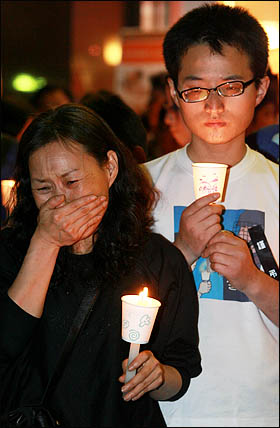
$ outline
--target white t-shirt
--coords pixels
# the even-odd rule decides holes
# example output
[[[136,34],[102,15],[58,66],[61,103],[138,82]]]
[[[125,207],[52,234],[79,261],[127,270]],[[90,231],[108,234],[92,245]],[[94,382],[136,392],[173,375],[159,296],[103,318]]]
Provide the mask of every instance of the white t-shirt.
[[[278,329],[243,293],[233,288],[225,278],[210,269],[206,259],[199,258],[193,267],[193,272],[198,292],[200,306],[199,319],[200,349],[202,360],[202,374],[192,380],[188,392],[176,402],[159,402],[168,426],[205,427],[229,427],[233,426],[258,427],[279,426],[278,405],[279,383]],[[264,232],[274,259],[278,266],[279,254],[279,196],[278,165],[271,162],[258,153],[247,147],[246,155],[237,165],[231,168],[223,203],[226,209],[222,220],[224,227],[250,242],[249,228],[259,224]],[[155,221],[154,230],[162,234],[172,242],[179,229],[179,221],[182,210],[194,201],[192,165],[185,147],[145,164],[151,175],[155,186],[161,193],[161,198],[154,211]],[[253,247],[254,258],[260,269],[263,268]],[[263,243],[262,239],[257,245],[261,247]]]

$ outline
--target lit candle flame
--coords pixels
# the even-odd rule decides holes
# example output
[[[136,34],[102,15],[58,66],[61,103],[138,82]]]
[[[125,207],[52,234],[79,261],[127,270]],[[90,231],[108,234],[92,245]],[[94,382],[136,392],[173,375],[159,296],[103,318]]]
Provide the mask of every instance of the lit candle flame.
[[[143,290],[143,292],[142,290],[139,294],[139,300],[140,302],[144,302],[144,301],[148,296],[148,287],[144,287]]]

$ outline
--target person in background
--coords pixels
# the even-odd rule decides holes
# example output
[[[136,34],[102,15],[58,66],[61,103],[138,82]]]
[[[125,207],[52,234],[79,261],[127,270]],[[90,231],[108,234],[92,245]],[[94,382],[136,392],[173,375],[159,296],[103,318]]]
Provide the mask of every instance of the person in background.
[[[107,123],[117,136],[132,152],[134,157],[138,163],[144,163],[147,159],[147,136],[146,131],[140,118],[118,95],[106,90],[102,90],[84,95],[80,101],[81,104],[90,108],[100,115]]]
[[[150,77],[151,87],[150,97],[147,108],[141,118],[148,133],[148,141],[154,140],[156,131],[158,127],[160,120],[160,116],[162,111],[162,107],[165,101],[165,90],[166,72],[160,72]]]
[[[250,136],[251,134],[255,133],[260,129],[264,128],[268,126],[279,124],[279,88],[278,75],[272,73],[270,69],[267,69],[267,74],[270,80],[269,86],[265,96],[261,103],[256,106],[253,118],[249,126],[246,131],[246,136]]]
[[[162,72],[151,76],[151,86],[152,86],[149,103],[145,113],[141,117],[144,125],[147,131],[148,139],[148,148],[147,157],[149,161],[179,148],[180,146],[170,131],[169,127],[165,122],[165,118],[166,90],[166,72]]]
[[[279,164],[279,88],[278,75],[272,74],[269,68],[267,74],[270,79],[270,84],[267,92],[262,102],[258,105],[256,107],[253,119],[246,131],[246,144],[253,149],[261,153],[267,158]]]
[[[218,4],[205,4],[184,15],[166,34],[163,45],[164,58],[169,77],[170,93],[192,135],[191,142],[182,148],[145,164],[146,169],[162,197],[154,210],[154,231],[161,233],[182,251],[193,273],[199,297],[199,329],[203,371],[199,377],[193,380],[187,393],[175,403],[160,402],[168,426],[203,427],[230,427],[234,426],[253,427],[279,426],[279,197],[279,166],[245,145],[246,131],[252,120],[255,108],[264,99],[269,83],[267,74],[268,58],[268,38],[261,25],[246,9]],[[213,189],[211,194],[194,200],[192,162],[224,163],[229,166],[223,203],[215,203],[220,195]]]
[[[29,116],[17,135],[17,140],[20,141],[21,137],[26,129],[32,121],[35,115],[53,108],[66,104],[70,103],[74,100],[70,91],[60,86],[48,84],[34,93],[30,99],[30,103],[34,110],[33,114]]]
[[[106,123],[97,113],[82,105],[67,104],[37,115],[25,131],[19,144],[15,176],[16,204],[7,221],[7,226],[1,230],[0,261],[0,412],[3,422],[16,413],[20,422],[21,408],[28,405],[36,406],[40,401],[76,313],[83,298],[91,290],[99,289],[100,293],[85,327],[79,335],[58,381],[44,406],[64,427],[134,427],[166,427],[157,400],[177,400],[187,391],[192,377],[200,375],[201,367],[197,330],[198,304],[194,281],[181,252],[162,236],[152,233],[151,203],[157,202],[149,182],[127,147],[119,140]],[[137,369],[136,375],[124,385],[130,344],[121,338],[121,295],[138,294],[144,285],[148,286],[149,294],[161,302],[149,343],[141,346],[141,351],[127,369]]]
[[[31,98],[30,102],[36,112],[39,113],[43,112],[49,109],[57,107],[61,105],[71,103],[73,99],[72,95],[69,90],[57,85],[52,85],[48,84],[34,93]]]
[[[187,127],[182,117],[180,110],[171,97],[170,92],[169,86],[166,79],[165,93],[166,99],[163,105],[164,111],[164,122],[168,127],[171,134],[178,144],[178,148],[182,147],[191,142],[191,131]]]
[[[16,100],[11,100],[7,98],[1,99],[1,133],[12,136],[12,137],[16,138],[17,135],[22,128],[28,117],[32,112],[32,107],[28,105],[28,106],[20,104],[20,102]]]
[[[259,152],[263,154],[267,158],[276,163],[279,164],[279,124],[272,124],[262,128],[257,131],[251,134],[246,137],[246,142],[250,148]]]
[[[14,167],[15,165],[18,147],[18,143],[16,136],[23,126],[29,115],[31,110],[26,106],[15,100],[6,99],[1,99],[1,108],[2,106],[1,116],[1,180],[9,180],[13,179]],[[2,193],[2,185],[1,188],[1,225],[3,224],[7,216],[7,208],[3,204],[6,198]]]

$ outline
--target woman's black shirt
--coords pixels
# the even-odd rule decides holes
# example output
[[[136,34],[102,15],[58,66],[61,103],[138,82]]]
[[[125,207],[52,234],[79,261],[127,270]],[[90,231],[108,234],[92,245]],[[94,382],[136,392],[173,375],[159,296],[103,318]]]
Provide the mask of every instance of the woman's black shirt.
[[[183,382],[181,390],[171,400],[177,400],[187,391],[191,378],[199,375],[201,371],[201,360],[198,348],[198,303],[196,290],[191,273],[181,252],[160,235],[151,233],[147,243],[139,254],[137,265],[130,273],[116,282],[99,284],[101,292],[87,323],[77,340],[51,399],[47,405],[66,427],[122,427],[165,426],[158,403],[147,394],[135,401],[125,402],[122,397],[121,385],[117,378],[122,374],[122,361],[128,357],[130,344],[121,339],[121,296],[127,294],[138,294],[145,285],[149,287],[149,296],[162,301],[149,343],[141,346],[140,350],[150,349],[161,363],[173,366],[180,372]],[[42,317],[38,319],[25,312],[8,297],[7,291],[15,279],[22,262],[22,255],[18,250],[16,243],[11,244],[9,228],[1,232],[0,254],[1,258],[0,277],[1,288],[0,315],[1,338],[0,342],[1,398],[1,412],[23,405],[39,403],[53,370],[70,327],[86,289],[85,272],[90,269],[92,255],[68,255],[68,264],[72,267],[73,275],[62,281],[58,287],[49,287]],[[94,280],[88,283],[94,284]]]

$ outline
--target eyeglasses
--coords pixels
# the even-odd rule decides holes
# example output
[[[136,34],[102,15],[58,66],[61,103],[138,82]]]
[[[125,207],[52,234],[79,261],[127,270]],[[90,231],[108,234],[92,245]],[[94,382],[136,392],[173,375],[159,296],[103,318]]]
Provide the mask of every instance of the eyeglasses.
[[[182,100],[187,103],[194,103],[203,101],[208,99],[209,96],[212,90],[213,91],[217,92],[219,96],[226,97],[235,97],[240,95],[244,93],[245,89],[257,79],[255,78],[245,82],[239,80],[235,81],[228,82],[221,84],[214,88],[206,88],[196,87],[181,91],[181,92],[176,88],[177,93]]]

